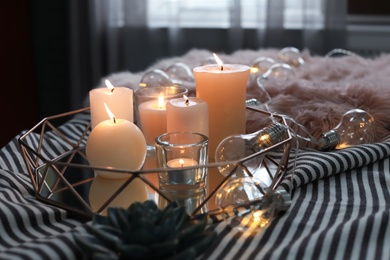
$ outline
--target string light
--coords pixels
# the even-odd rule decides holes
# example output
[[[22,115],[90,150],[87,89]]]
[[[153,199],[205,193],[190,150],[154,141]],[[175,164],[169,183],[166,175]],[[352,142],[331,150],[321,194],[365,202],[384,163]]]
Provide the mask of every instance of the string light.
[[[230,162],[237,161],[263,150],[281,141],[287,129],[288,128],[284,125],[277,123],[250,134],[233,135],[226,138],[219,144],[215,152],[215,162]],[[239,165],[235,171],[235,176],[245,176],[245,171],[249,170],[253,174],[261,166],[262,156],[257,156],[248,160]],[[219,167],[219,171],[226,176],[231,173],[236,164],[227,164]]]
[[[349,146],[373,142],[375,135],[375,121],[373,117],[367,112],[361,109],[353,109],[346,112],[342,117],[338,125],[330,131],[323,133],[319,139],[319,149],[324,150],[341,149]]]

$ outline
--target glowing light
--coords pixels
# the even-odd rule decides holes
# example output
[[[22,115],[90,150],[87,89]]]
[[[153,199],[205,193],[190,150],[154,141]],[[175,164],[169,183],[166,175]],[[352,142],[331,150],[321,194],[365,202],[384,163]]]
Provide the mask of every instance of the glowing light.
[[[113,92],[115,88],[112,84],[107,78],[105,81],[105,83],[108,89],[112,92]]]
[[[158,108],[160,109],[164,109],[165,105],[164,96],[160,95],[158,98]]]
[[[214,58],[219,66],[221,67],[221,70],[223,70],[223,63],[218,56],[214,53],[213,54]]]
[[[114,114],[111,112],[106,103],[104,103],[105,109],[106,107],[107,114],[108,114],[110,119],[113,120],[114,123],[116,123],[116,119]]]

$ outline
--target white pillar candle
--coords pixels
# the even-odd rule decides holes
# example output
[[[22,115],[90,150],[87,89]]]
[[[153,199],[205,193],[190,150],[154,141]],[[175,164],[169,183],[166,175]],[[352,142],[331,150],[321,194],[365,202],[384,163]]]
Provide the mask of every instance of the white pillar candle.
[[[123,119],[116,119],[113,116],[113,119],[105,120],[92,129],[87,141],[86,148],[86,153],[89,164],[93,167],[104,167],[132,171],[138,171],[142,166],[146,156],[146,141],[140,129],[133,123]],[[103,177],[110,178],[128,178],[130,175],[119,173],[114,173],[110,171],[96,171],[97,174]]]
[[[185,98],[181,98],[173,99],[168,101],[166,106],[167,128],[167,132],[191,132],[200,133],[204,135],[209,136],[209,121],[208,106],[206,102],[199,98],[193,97]]]
[[[209,156],[213,159],[216,148],[221,141],[228,136],[236,134],[245,134],[246,130],[246,89],[250,71],[248,66],[235,64],[225,64],[221,65],[213,64],[194,68],[194,74],[196,82],[196,96],[207,102],[209,111]]]
[[[159,97],[154,100],[148,101],[141,103],[138,107],[138,111],[140,120],[140,124],[141,128],[146,140],[147,144],[155,144],[155,138],[162,134],[167,132],[166,111],[166,102],[163,97]]]
[[[133,107],[133,92],[130,88],[122,87],[113,87],[109,81],[106,81],[107,88],[97,88],[90,91],[89,94],[90,105],[91,121],[92,129],[98,124],[103,121],[109,119],[106,111],[104,105],[105,102],[112,112],[118,118],[125,119],[131,122],[134,122]]]

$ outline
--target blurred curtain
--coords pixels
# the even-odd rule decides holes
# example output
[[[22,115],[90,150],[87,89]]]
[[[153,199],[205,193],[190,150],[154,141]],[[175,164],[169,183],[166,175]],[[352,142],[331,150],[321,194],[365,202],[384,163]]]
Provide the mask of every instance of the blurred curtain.
[[[203,48],[219,52],[230,53],[238,49],[278,48],[292,46],[302,49],[309,49],[312,53],[323,54],[334,48],[344,48],[347,7],[347,0],[216,0],[212,1],[202,0],[88,0],[82,1],[70,0],[70,41],[71,55],[70,59],[73,105],[76,109],[88,90],[98,84],[101,78],[111,73],[127,70],[134,72],[143,70],[158,59],[175,55],[181,55],[192,48]]]

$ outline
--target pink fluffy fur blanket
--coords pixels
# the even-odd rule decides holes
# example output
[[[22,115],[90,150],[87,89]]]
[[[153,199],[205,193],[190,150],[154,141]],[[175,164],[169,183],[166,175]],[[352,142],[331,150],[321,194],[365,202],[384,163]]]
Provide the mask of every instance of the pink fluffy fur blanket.
[[[376,137],[377,142],[384,140],[389,135],[390,127],[390,55],[383,55],[373,59],[366,59],[356,55],[326,58],[311,55],[306,50],[302,54],[305,63],[298,67],[292,67],[296,75],[288,81],[268,83],[263,85],[271,98],[269,105],[270,111],[290,116],[305,127],[314,138],[318,138],[320,134],[329,130],[336,126],[344,113],[351,109],[360,108],[370,113],[375,119],[377,124]],[[144,71],[135,73],[127,72],[121,72],[110,75],[108,79],[116,86],[121,85],[136,89],[144,73],[153,69],[159,69],[164,70],[176,62],[185,63],[191,69],[203,63],[213,54],[209,51],[195,49],[182,56],[162,59]],[[224,63],[237,63],[251,66],[256,58],[263,57],[268,57],[278,60],[278,50],[268,49],[261,49],[256,51],[250,50],[240,50],[229,55],[219,54]],[[248,132],[253,132],[264,127],[269,124],[268,118],[257,113],[248,113],[247,122]],[[247,93],[248,98],[258,98],[262,93],[255,80],[252,76],[248,82]],[[187,85],[191,94],[195,94],[195,85]],[[299,147],[313,147],[311,143],[303,142]]]

